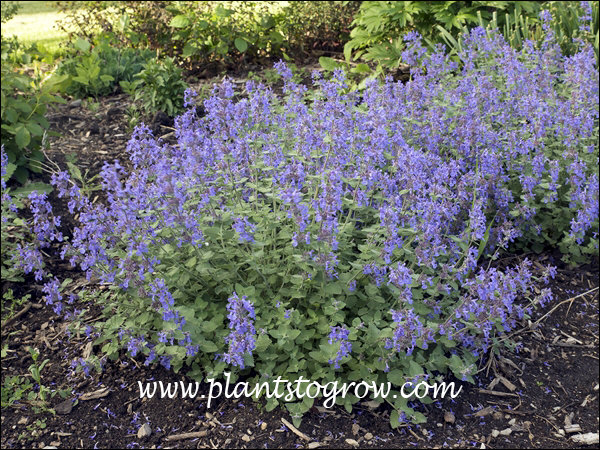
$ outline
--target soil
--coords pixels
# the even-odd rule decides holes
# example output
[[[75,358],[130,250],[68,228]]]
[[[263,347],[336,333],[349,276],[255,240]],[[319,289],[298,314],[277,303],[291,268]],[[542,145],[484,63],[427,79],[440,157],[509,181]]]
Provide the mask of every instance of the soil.
[[[262,404],[250,400],[218,397],[210,407],[201,399],[139,399],[138,381],[192,381],[156,365],[147,367],[124,354],[117,360],[108,362],[101,373],[92,373],[90,377],[72,373],[70,362],[90,351],[86,336],[67,336],[66,323],[44,304],[40,287],[30,278],[24,283],[7,285],[19,295],[31,294],[31,301],[23,307],[23,313],[2,323],[2,344],[8,351],[2,362],[2,389],[11,375],[30,379],[31,347],[40,349],[39,361],[50,360],[42,371],[42,383],[53,390],[72,390],[65,400],[56,394],[50,401],[55,414],[24,401],[2,409],[0,447],[5,448],[375,448],[579,448],[572,436],[599,431],[599,376],[598,353],[599,337],[598,262],[577,268],[564,267],[552,254],[529,256],[541,264],[554,263],[559,269],[552,286],[556,299],[510,335],[517,342],[518,353],[505,350],[484,359],[474,385],[453,380],[463,388],[455,400],[449,398],[418,408],[427,418],[427,424],[390,428],[391,406],[360,402],[350,414],[341,407],[323,408],[319,402],[304,417],[300,426],[296,429],[287,410],[279,407],[268,413]],[[81,171],[90,177],[99,173],[104,162],[118,159],[124,164],[126,143],[130,134],[127,123],[128,98],[122,94],[100,99],[93,111],[78,102],[61,105],[48,115],[52,126],[61,136],[51,138],[47,157],[64,169],[67,154],[75,154]],[[69,275],[80,287],[89,283],[57,258],[51,271],[58,275]],[[152,124],[159,136],[171,140],[173,129],[162,123]],[[141,426],[149,425],[149,436],[138,437]],[[51,197],[60,214],[64,206],[58,199]],[[200,393],[208,394],[208,385],[201,384]],[[87,320],[95,320],[92,311]]]

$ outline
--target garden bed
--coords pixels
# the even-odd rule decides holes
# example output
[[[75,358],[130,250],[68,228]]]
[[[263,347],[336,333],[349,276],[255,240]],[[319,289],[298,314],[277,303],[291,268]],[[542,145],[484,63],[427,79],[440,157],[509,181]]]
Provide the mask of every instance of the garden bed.
[[[168,3],[166,9],[132,2],[118,4],[120,11],[93,8],[69,13],[77,30],[53,75],[46,76],[54,57],[3,39],[3,84],[2,197],[2,447],[246,448],[393,447],[558,448],[597,445],[599,421],[598,318],[598,7],[586,1],[568,8],[528,3],[500,21],[489,11],[436,26],[434,35],[416,32],[438,6],[415,2],[415,15],[399,40],[387,39],[405,3],[315,3],[298,3],[277,14],[261,4]],[[237,396],[212,391],[231,377]],[[289,381],[285,398],[262,394],[280,388],[281,377]],[[343,59],[323,56],[347,40]],[[140,389],[160,384],[154,398],[140,398]],[[3,1],[3,24],[15,11],[15,4]],[[181,390],[172,399],[159,394],[172,383]],[[330,14],[340,19],[332,29],[322,20]],[[331,385],[337,386],[337,406],[331,407]],[[439,383],[456,385],[439,396]],[[284,57],[272,67],[258,72],[263,64]],[[369,396],[376,385],[389,393]],[[457,29],[476,20],[480,27]],[[97,35],[93,23],[107,31]]]
[[[361,404],[350,414],[340,407],[325,410],[319,402],[305,416],[299,429],[310,441],[302,439],[283,424],[282,419],[292,422],[288,412],[280,408],[267,412],[249,399],[236,400],[220,398],[208,409],[202,401],[181,400],[139,400],[137,381],[151,380],[167,382],[187,379],[158,366],[145,367],[124,354],[116,361],[107,363],[103,372],[88,378],[71,372],[70,361],[85,354],[88,341],[85,337],[66,339],[65,321],[56,318],[50,306],[42,305],[41,288],[33,283],[16,286],[19,295],[32,294],[30,309],[2,329],[3,344],[9,336],[9,354],[2,362],[2,384],[8,376],[25,374],[32,362],[27,346],[40,348],[40,361],[50,359],[42,374],[44,384],[54,389],[73,389],[71,399],[107,387],[109,394],[93,400],[80,401],[66,414],[33,413],[30,408],[11,407],[2,412],[2,448],[17,448],[55,446],[59,448],[90,447],[106,448],[167,446],[173,448],[313,448],[317,445],[333,448],[371,447],[376,448],[437,447],[540,448],[576,447],[569,434],[561,435],[567,417],[585,433],[598,431],[598,264],[571,269],[561,264],[558,255],[526,255],[541,265],[558,264],[559,270],[553,284],[556,300],[534,314],[530,322],[515,330],[516,341],[523,345],[517,355],[506,351],[502,356],[510,361],[497,364],[476,376],[477,386],[462,382],[463,391],[455,401],[449,399],[416,408],[427,416],[427,424],[389,429],[390,407]],[[92,112],[79,103],[62,105],[49,115],[53,130],[62,134],[51,141],[49,159],[63,165],[67,154],[77,154],[77,166],[93,175],[99,173],[103,163],[117,159],[125,164],[127,98],[121,96],[104,97]],[[51,271],[60,277],[74,278],[76,287],[90,287],[84,276],[55,258]],[[483,392],[497,376],[502,376],[517,387],[513,392],[501,384],[492,389],[496,395]],[[140,440],[136,433],[145,422],[150,424],[153,434]],[[198,437],[173,441],[168,436],[199,432]],[[152,126],[168,139],[172,130],[158,123]],[[62,212],[65,206],[53,195],[53,206]],[[93,321],[97,314],[92,311],[85,320]],[[62,400],[57,396],[52,400],[55,408]],[[204,383],[200,391],[206,394],[208,387]]]
[[[524,346],[518,354],[503,353],[512,362],[497,366],[497,375],[503,376],[518,388],[512,393],[501,384],[493,389],[504,396],[482,393],[496,377],[493,369],[477,377],[477,386],[462,383],[463,391],[454,401],[448,399],[421,409],[427,417],[427,424],[390,430],[389,423],[390,406],[384,405],[374,409],[368,404],[359,404],[350,415],[341,406],[326,410],[319,405],[305,415],[299,430],[311,439],[307,442],[288,429],[281,419],[291,422],[288,412],[279,408],[269,413],[248,399],[237,400],[220,398],[208,410],[205,402],[177,399],[140,400],[137,382],[147,380],[169,382],[188,380],[161,367],[146,367],[125,356],[107,364],[103,373],[85,379],[82,374],[70,376],[70,361],[85,354],[87,342],[84,338],[67,340],[63,321],[57,319],[49,306],[39,304],[41,298],[34,292],[32,309],[3,330],[3,340],[10,334],[10,354],[2,360],[3,385],[7,376],[25,374],[32,361],[26,346],[40,348],[40,360],[51,359],[43,372],[44,384],[55,389],[73,389],[73,397],[107,388],[108,396],[77,403],[68,414],[32,413],[30,408],[13,407],[2,412],[2,448],[42,448],[45,444],[63,448],[148,448],[155,446],[174,448],[314,448],[316,441],[324,448],[353,448],[355,443],[362,448],[451,448],[456,447],[485,448],[577,448],[568,435],[561,436],[567,415],[585,433],[598,431],[598,266],[560,269],[554,288],[558,301],[536,312],[531,322],[540,321],[538,327],[524,327],[516,330],[517,341]],[[170,442],[168,436],[205,431],[205,436]],[[151,424],[152,435],[139,440],[136,432],[145,423]],[[513,430],[509,435],[502,434],[496,437],[494,430],[506,432],[507,428]],[[199,392],[208,393],[208,386],[204,383]],[[55,408],[62,400],[57,396],[54,400]],[[539,259],[544,263],[550,255]]]

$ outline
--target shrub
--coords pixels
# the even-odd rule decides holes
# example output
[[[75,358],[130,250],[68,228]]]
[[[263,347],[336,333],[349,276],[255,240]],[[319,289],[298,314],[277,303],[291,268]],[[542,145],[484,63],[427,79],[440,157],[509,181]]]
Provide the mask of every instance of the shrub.
[[[1,115],[2,123],[1,140],[10,163],[15,165],[15,170],[10,174],[23,185],[29,177],[29,171],[40,172],[40,164],[44,158],[41,148],[49,126],[45,116],[48,106],[52,103],[61,103],[65,101],[54,94],[63,79],[59,77],[52,77],[39,84],[5,59],[8,55],[5,51],[3,39],[1,79]]]
[[[282,18],[269,11],[270,5],[264,2],[248,2],[238,3],[235,7],[230,1],[217,4],[207,3],[198,4],[194,7],[171,8],[174,15],[169,25],[174,28],[173,38],[179,55],[183,58],[189,58],[196,64],[203,64],[211,62],[219,62],[228,66],[240,60],[242,56],[246,59],[254,59],[261,56],[280,55],[285,46],[284,39],[277,24]]]
[[[172,117],[183,110],[184,93],[188,85],[182,79],[182,70],[176,66],[172,58],[166,58],[161,61],[154,59],[147,62],[141,72],[135,75],[135,80],[130,83],[122,83],[122,87],[128,92],[134,96],[135,101],[139,103],[144,111],[149,115],[161,111]]]
[[[69,76],[62,87],[65,92],[78,98],[83,98],[91,96],[96,97],[112,93],[122,81],[129,82],[133,81],[135,76],[143,69],[145,64],[153,58],[153,51],[116,47],[112,36],[104,34],[95,38],[92,45],[87,39],[79,38],[73,41],[67,57],[63,59],[57,70],[58,74]]]
[[[44,135],[50,126],[44,116],[48,105],[54,102],[63,102],[60,98],[52,94],[62,80],[57,77],[53,77],[43,83],[39,80],[34,80],[17,67],[21,61],[15,56],[23,49],[17,38],[6,39],[2,35],[1,46],[1,114],[2,124],[1,139],[3,150],[8,158],[7,162],[13,165],[10,175],[23,184],[27,181],[29,171],[40,172],[39,164],[43,159],[43,155],[40,150]],[[17,11],[19,7],[16,2],[2,2],[2,24],[11,19]]]
[[[81,37],[91,42],[99,34],[108,34],[118,46],[130,46],[138,48],[164,49],[167,55],[172,52],[172,28],[168,25],[173,15],[169,10],[173,2],[157,1],[81,1],[76,3],[57,1],[60,12],[64,14],[65,18],[58,22],[58,28],[67,33],[71,40]]]
[[[108,1],[81,1],[76,3],[68,1],[57,1],[56,4],[59,11],[65,18],[58,21],[57,27],[68,35],[70,42],[80,37],[92,42],[98,34],[105,33],[112,33],[116,31],[121,24],[119,20],[125,9],[122,2]],[[138,2],[141,3],[162,3],[160,2]]]
[[[205,62],[220,61],[229,67],[243,57],[245,61],[266,58],[280,57],[286,52],[294,55],[308,53],[317,48],[340,48],[347,38],[352,17],[357,8],[357,2],[344,2],[326,1],[322,2],[293,2],[281,8],[276,2],[224,2],[217,4],[206,2],[201,7],[191,8],[183,6],[181,10],[171,9],[175,15],[170,24],[178,30],[174,35],[183,58],[190,57],[193,62]]]
[[[598,2],[502,2],[490,1],[468,2],[409,2],[367,1],[362,3],[354,21],[350,41],[344,46],[347,60],[352,57],[375,63],[386,69],[398,68],[404,48],[402,37],[407,31],[415,31],[424,36],[430,50],[440,43],[445,44],[453,54],[459,51],[462,43],[461,36],[468,35],[470,29],[479,26],[492,30],[499,29],[513,49],[521,50],[526,40],[532,40],[540,46],[550,28],[564,55],[570,56],[575,53],[581,39],[594,45],[598,60]],[[538,18],[542,10],[549,12],[554,19],[545,25]]]
[[[348,60],[352,54],[355,59],[360,58],[380,64],[387,69],[393,69],[398,67],[404,47],[402,36],[410,31],[415,31],[434,44],[442,41],[438,28],[444,29],[454,37],[466,26],[478,26],[478,11],[484,20],[490,21],[493,12],[524,13],[535,18],[540,6],[540,2],[503,2],[489,1],[467,2],[463,1],[421,2],[363,1],[354,21],[350,40],[344,48]],[[499,14],[499,26],[503,26],[504,14]]]
[[[17,1],[5,1],[1,3],[0,17],[1,23],[5,23],[11,20],[17,13],[20,7]]]
[[[552,37],[561,48],[562,54],[570,56],[577,52],[583,41],[593,45],[597,64],[598,60],[598,2],[546,2],[541,15],[542,21],[515,13],[512,17],[507,13],[504,17],[504,25],[500,28],[497,18],[497,14],[493,12],[492,19],[487,25],[479,13],[478,17],[480,25],[489,30],[500,29],[510,45],[517,50],[521,50],[527,41],[531,41],[538,47],[542,46],[547,34],[551,33]],[[468,28],[463,26],[463,31],[456,39],[446,30],[438,25],[437,27],[444,42],[448,47],[453,55],[460,51],[464,34],[468,35]]]
[[[351,23],[361,2],[353,1],[342,2],[338,1],[299,1],[289,3],[281,12],[283,18],[281,26],[288,52],[294,55],[306,53],[310,54],[312,51],[321,49],[338,51],[343,49],[343,45],[349,40]]]
[[[284,7],[277,2],[79,2],[79,9],[71,9],[67,6],[68,18],[63,25],[75,35],[92,36],[101,29],[114,34],[116,40],[138,47],[142,45],[160,51],[163,55],[175,57],[180,65],[186,62],[190,68],[197,68],[209,63],[218,63],[230,68],[236,66],[240,60],[249,61],[282,56],[284,52],[303,54],[316,48],[338,49],[347,37],[352,17],[358,6],[358,2],[294,2]]]
[[[176,120],[176,146],[155,140],[146,127],[137,128],[128,146],[132,170],[128,172],[118,163],[105,165],[102,175],[107,204],[93,203],[72,186],[65,172],[54,176],[53,182],[81,222],[63,253],[71,263],[113,285],[111,295],[98,300],[105,320],[85,330],[97,334],[101,352],[117,359],[120,348],[150,364],[158,362],[177,371],[186,365],[194,378],[213,378],[234,366],[237,375],[273,385],[278,375],[293,381],[301,376],[322,383],[360,380],[393,383],[392,427],[408,419],[419,423],[426,418],[412,408],[396,389],[404,383],[451,374],[471,382],[478,361],[486,352],[499,350],[501,336],[530,314],[531,306],[552,298],[547,288],[535,294],[531,288],[536,279],[527,260],[515,268],[495,268],[490,262],[512,242],[530,239],[530,230],[550,233],[550,229],[598,249],[598,71],[593,62],[593,51],[588,45],[571,58],[564,58],[551,40],[541,49],[530,47],[517,54],[498,35],[475,28],[465,41],[460,74],[443,53],[427,54],[417,35],[408,35],[405,57],[414,66],[410,83],[369,83],[363,94],[348,91],[341,70],[328,82],[315,74],[316,92],[291,82],[291,72],[282,63],[276,66],[285,80],[283,100],[263,86],[247,83],[248,97],[235,102],[232,83],[224,82],[204,104],[206,116],[197,118],[191,91],[186,94],[187,111]],[[296,420],[314,403],[307,396],[301,402],[285,404]],[[349,395],[337,401],[350,410],[357,398]],[[270,399],[266,407],[275,408],[277,399]],[[61,299],[48,294],[55,307]],[[490,263],[477,266],[485,256]],[[550,267],[541,277],[553,275]]]

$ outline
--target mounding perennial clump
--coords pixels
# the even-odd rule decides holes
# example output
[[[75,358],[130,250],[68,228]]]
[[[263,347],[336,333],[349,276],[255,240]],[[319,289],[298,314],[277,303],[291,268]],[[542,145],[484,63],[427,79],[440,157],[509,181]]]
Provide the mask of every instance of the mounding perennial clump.
[[[492,267],[491,261],[504,249],[557,246],[571,262],[598,252],[598,72],[592,47],[582,44],[578,54],[564,58],[550,34],[540,49],[528,44],[520,53],[510,48],[499,35],[475,28],[465,39],[460,68],[439,52],[427,54],[417,34],[407,35],[404,58],[413,68],[410,82],[369,83],[364,93],[350,92],[340,70],[328,81],[315,74],[313,91],[292,82],[291,71],[282,63],[275,65],[285,80],[283,99],[266,87],[248,81],[243,96],[238,96],[226,80],[204,104],[206,116],[197,118],[193,92],[186,91],[186,112],[176,120],[177,145],[168,145],[154,138],[147,127],[138,127],[129,143],[130,172],[116,162],[102,168],[105,203],[92,203],[66,173],[55,174],[52,183],[81,223],[62,247],[62,256],[111,288],[107,295],[84,296],[103,307],[104,320],[84,328],[105,355],[117,359],[121,348],[148,364],[158,362],[177,371],[184,367],[197,379],[219,377],[227,370],[256,382],[272,382],[278,376],[293,381],[301,376],[320,383],[362,381],[394,384],[393,395],[403,383],[451,375],[472,382],[479,359],[505,342],[503,335],[528,315],[533,305],[551,300],[550,290],[533,291],[537,279],[528,260],[513,268]],[[78,322],[82,301],[63,300],[55,279],[45,288],[49,302]],[[422,423],[424,416],[399,394],[393,403],[392,427],[406,420]],[[39,204],[33,214],[43,242],[52,238],[53,220]],[[296,420],[312,406],[314,400],[306,397],[286,405]],[[26,246],[18,257],[29,270],[37,270]],[[358,399],[349,394],[337,400],[349,410]],[[275,397],[266,403],[269,410],[279,404]],[[539,278],[554,275],[550,267]],[[87,372],[92,362],[81,362]]]

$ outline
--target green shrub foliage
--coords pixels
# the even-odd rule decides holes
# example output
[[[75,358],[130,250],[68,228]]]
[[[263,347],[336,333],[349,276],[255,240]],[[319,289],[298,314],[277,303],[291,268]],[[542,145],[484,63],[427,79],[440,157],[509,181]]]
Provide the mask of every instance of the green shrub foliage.
[[[101,29],[114,34],[116,40],[136,46],[146,46],[168,56],[176,57],[179,64],[185,62],[191,67],[200,67],[204,64],[215,63],[229,67],[235,67],[241,62],[260,61],[265,58],[280,57],[285,53],[303,55],[315,49],[330,49],[339,50],[348,37],[350,24],[359,2],[326,1],[320,2],[290,2],[285,7],[274,1],[258,2],[185,2],[80,2],[79,8],[70,10],[70,5],[64,5],[68,15],[62,26],[74,35],[90,38]]]
[[[43,83],[37,82],[9,60],[9,51],[2,39],[1,96],[1,117],[2,121],[1,140],[9,162],[16,167],[10,174],[21,183],[25,183],[29,176],[30,171],[41,172],[40,162],[44,160],[44,156],[41,150],[49,125],[45,115],[50,104],[65,101],[54,94],[62,80],[60,77],[53,77]]]
[[[113,93],[122,81],[127,82],[132,82],[137,74],[142,71],[146,63],[152,59],[154,53],[149,50],[142,50],[131,48],[115,47],[114,37],[108,34],[97,36],[92,42],[82,38],[73,39],[67,54],[58,67],[57,72],[68,77],[63,83],[61,88],[65,92],[78,98],[97,97]]]
[[[526,40],[532,40],[540,45],[548,32],[552,32],[565,55],[573,55],[578,47],[578,40],[582,39],[593,44],[598,55],[598,2],[570,2],[470,1],[407,2],[385,1],[364,1],[361,5],[353,23],[350,41],[345,46],[346,57],[371,61],[386,69],[395,69],[402,61],[401,57],[405,47],[402,36],[411,30],[423,35],[431,50],[437,44],[444,44],[455,53],[460,50],[460,35],[467,35],[470,29],[476,26],[500,30],[513,48],[521,50]],[[542,10],[548,12],[543,16],[547,19],[548,13],[555,18],[548,26],[538,17]]]
[[[133,93],[135,101],[139,103],[144,111],[149,115],[161,111],[172,117],[183,110],[184,93],[188,85],[182,79],[181,69],[176,66],[172,58],[166,58],[161,61],[153,59],[144,65],[144,69],[135,76],[136,80],[127,85],[121,84]]]

